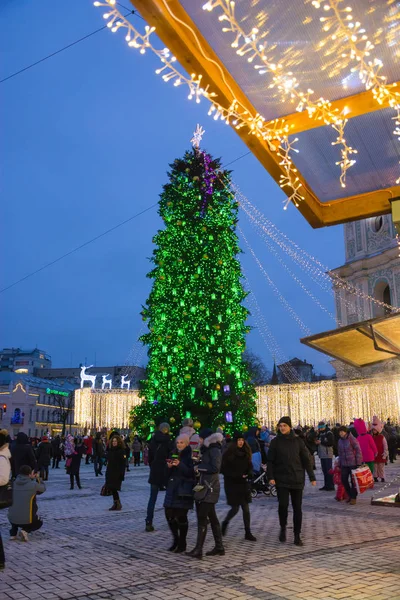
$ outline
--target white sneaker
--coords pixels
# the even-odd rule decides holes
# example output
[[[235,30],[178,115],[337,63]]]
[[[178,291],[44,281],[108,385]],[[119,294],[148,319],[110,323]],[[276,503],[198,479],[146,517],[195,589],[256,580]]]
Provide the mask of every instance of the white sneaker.
[[[20,533],[20,537],[21,541],[26,542],[28,542],[29,539],[28,534],[26,531],[22,530],[18,533]]]

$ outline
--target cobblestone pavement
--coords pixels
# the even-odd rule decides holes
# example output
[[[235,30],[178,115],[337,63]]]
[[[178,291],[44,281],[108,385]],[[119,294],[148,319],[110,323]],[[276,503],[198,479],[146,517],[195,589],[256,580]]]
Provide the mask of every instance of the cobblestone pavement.
[[[369,501],[374,492],[378,497],[383,484],[361,496],[356,506],[336,503],[332,493],[320,492],[309,485],[305,489],[303,534],[305,545],[301,548],[294,546],[290,534],[286,545],[278,542],[277,499],[259,496],[252,504],[252,528],[258,542],[245,542],[240,514],[231,523],[225,542],[227,554],[223,557],[204,558],[202,562],[167,552],[170,539],[162,508],[163,493],[158,500],[153,533],[144,533],[145,509],[148,497],[147,468],[142,466],[128,472],[121,496],[122,512],[107,512],[112,501],[99,495],[103,479],[94,477],[92,466],[82,465],[81,474],[83,489],[69,491],[69,480],[63,468],[51,470],[47,492],[38,499],[39,511],[45,522],[42,530],[31,535],[28,543],[8,541],[7,511],[0,512],[0,523],[6,554],[6,570],[0,573],[0,599],[5,600],[53,600],[146,599],[185,600],[238,599],[287,600],[311,598],[325,600],[400,600],[400,512],[398,508],[372,506]],[[387,481],[400,476],[400,460],[387,468]],[[193,512],[190,517],[189,548],[193,547],[195,538],[195,518]],[[228,510],[222,497],[218,506],[218,516],[223,517]],[[205,550],[212,548],[212,536],[209,530]],[[395,482],[383,494],[396,491]],[[319,484],[322,475],[318,469]]]

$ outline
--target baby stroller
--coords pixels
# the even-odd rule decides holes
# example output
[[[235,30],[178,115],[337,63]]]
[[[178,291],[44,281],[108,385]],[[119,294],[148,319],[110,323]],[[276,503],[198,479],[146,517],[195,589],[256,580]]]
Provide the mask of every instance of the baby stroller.
[[[250,489],[252,498],[256,498],[260,492],[267,496],[272,496],[276,498],[277,494],[275,485],[270,485],[268,481],[267,476],[266,465],[261,465],[261,472],[255,474],[250,482]]]

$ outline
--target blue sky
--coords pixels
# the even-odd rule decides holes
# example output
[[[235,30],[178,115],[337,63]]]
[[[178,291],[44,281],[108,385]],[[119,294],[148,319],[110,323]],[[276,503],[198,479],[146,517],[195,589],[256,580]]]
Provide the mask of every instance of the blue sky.
[[[232,129],[208,117],[206,100],[198,104],[188,101],[186,91],[164,82],[154,72],[159,65],[155,57],[127,47],[122,33],[113,35],[107,29],[55,57],[1,84],[2,112],[1,234],[2,288],[157,201],[170,163],[185,152],[198,121],[207,131],[202,145],[225,164],[244,154],[248,149]],[[51,354],[54,366],[72,366],[84,361],[101,365],[124,364],[129,355],[137,357],[135,341],[142,323],[139,312],[148,295],[150,281],[145,277],[153,247],[151,240],[161,223],[155,209],[2,294],[0,346],[41,347]],[[88,0],[51,1],[3,0],[0,6],[0,51],[4,57],[0,67],[0,79],[104,25],[101,11]],[[344,263],[343,227],[313,230],[294,207],[282,211],[283,192],[251,154],[232,165],[233,177],[247,197],[290,238],[331,268]],[[283,307],[247,251],[242,260],[263,313],[285,356],[310,359],[318,372],[332,372],[326,357],[300,344],[301,330]],[[271,278],[313,333],[333,328],[334,324],[285,272],[253,230],[241,212],[241,226]],[[334,311],[332,295],[326,295],[288,260],[288,264],[329,310]],[[256,328],[249,336],[248,344],[270,367],[272,359]],[[137,16],[131,19],[139,29],[145,25]]]

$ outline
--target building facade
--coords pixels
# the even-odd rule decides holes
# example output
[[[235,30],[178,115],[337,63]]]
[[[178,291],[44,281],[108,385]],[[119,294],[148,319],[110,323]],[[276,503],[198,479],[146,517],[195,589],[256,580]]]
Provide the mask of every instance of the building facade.
[[[400,306],[400,260],[395,228],[390,214],[363,220],[344,224],[345,256],[346,260],[345,264],[331,271],[335,302],[337,325],[340,327],[387,314],[391,310],[366,298],[367,295],[378,301],[396,308]],[[355,369],[337,360],[331,361],[339,378],[369,377],[383,370],[391,372],[400,372],[400,363],[398,359],[393,359],[384,364],[360,369]],[[348,283],[363,294],[363,296],[348,291],[341,286],[341,281]]]
[[[23,374],[36,374],[43,369],[50,369],[52,365],[50,356],[44,351],[37,348],[30,350],[25,350],[18,348],[4,348],[0,350],[0,371],[6,371],[15,372]]]
[[[30,375],[1,371],[0,376],[0,428],[7,429],[13,438],[20,432],[24,432],[30,437],[40,437],[48,432],[52,435],[61,434],[63,427],[63,416],[65,416],[66,431],[72,431],[74,427],[73,392],[76,387],[65,382],[63,386],[57,382],[44,379]]]

